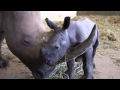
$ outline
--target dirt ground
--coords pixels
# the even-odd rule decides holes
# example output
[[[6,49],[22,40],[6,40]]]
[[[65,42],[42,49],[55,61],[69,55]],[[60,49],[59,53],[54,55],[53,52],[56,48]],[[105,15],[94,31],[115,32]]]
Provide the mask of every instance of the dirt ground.
[[[90,15],[85,17],[88,17],[97,23],[100,30],[100,44],[98,48],[96,53],[95,60],[96,67],[93,72],[94,74],[94,78],[97,79],[120,79],[120,16],[99,16],[97,16]],[[23,64],[21,62],[18,58],[11,53],[6,44],[4,40],[3,46],[2,44],[2,49],[3,53],[8,60],[9,58],[10,63],[8,67],[3,69],[0,69],[0,79],[33,79],[33,77],[29,69]],[[64,79],[62,76],[63,73],[66,69],[66,64],[64,61],[64,63],[57,65],[56,69],[51,73],[49,77],[45,78],[48,79]],[[74,78],[78,79],[80,78],[83,72],[81,66],[83,65],[79,63],[77,63],[75,64],[76,72],[76,77]],[[84,17],[82,16],[78,17],[73,19],[76,20],[81,17]]]

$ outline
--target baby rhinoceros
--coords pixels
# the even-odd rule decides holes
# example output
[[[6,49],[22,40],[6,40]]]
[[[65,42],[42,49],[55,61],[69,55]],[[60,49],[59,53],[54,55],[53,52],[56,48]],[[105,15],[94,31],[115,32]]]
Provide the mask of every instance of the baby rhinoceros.
[[[49,39],[45,46],[41,49],[42,56],[44,63],[45,63],[51,67],[56,65],[60,63],[62,58],[67,54],[67,68],[68,68],[65,74],[69,76],[70,79],[73,79],[75,75],[74,72],[74,63],[76,58],[82,57],[83,64],[83,68],[84,74],[82,77],[82,79],[93,79],[93,69],[95,66],[94,61],[93,61],[96,51],[96,49],[99,43],[99,35],[98,28],[95,22],[94,22],[87,18],[83,18],[79,19],[76,21],[70,21],[70,17],[65,17],[64,20],[62,27],[60,27],[51,21],[47,18],[45,19],[47,24],[50,28],[54,30],[54,32],[50,38]]]

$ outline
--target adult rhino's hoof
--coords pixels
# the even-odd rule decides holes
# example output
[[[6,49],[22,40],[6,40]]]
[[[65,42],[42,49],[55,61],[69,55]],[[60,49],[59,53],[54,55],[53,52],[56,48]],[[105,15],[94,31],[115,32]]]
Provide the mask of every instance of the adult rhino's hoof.
[[[83,79],[93,79],[95,78],[91,75],[84,75],[80,78]]]
[[[9,61],[5,59],[4,58],[3,56],[1,59],[0,57],[0,68],[4,68],[8,66]]]

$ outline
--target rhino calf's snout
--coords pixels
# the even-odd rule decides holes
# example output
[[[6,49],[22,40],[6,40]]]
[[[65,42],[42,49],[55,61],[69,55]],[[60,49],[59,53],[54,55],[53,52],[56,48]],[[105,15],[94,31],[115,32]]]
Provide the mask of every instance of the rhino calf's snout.
[[[50,59],[49,59],[45,61],[46,64],[50,66],[55,66],[56,64]]]
[[[42,62],[50,66],[53,66],[54,62],[53,64],[53,61],[49,58],[44,57],[44,59],[42,56]]]

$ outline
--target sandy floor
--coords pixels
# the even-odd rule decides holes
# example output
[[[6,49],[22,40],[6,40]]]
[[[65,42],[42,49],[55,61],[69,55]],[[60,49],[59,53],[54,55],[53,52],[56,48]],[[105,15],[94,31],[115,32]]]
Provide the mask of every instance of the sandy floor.
[[[120,59],[120,50],[106,49],[107,50],[102,49],[104,50],[100,50],[100,52],[98,51],[95,58],[96,69],[94,69],[94,78],[97,79],[120,79],[120,60],[118,63],[117,60]],[[12,60],[10,60],[10,64],[7,68],[3,69],[0,69],[0,79],[33,79],[32,75],[28,68],[20,62],[20,60],[16,58],[16,57],[12,55],[9,50],[6,49],[6,53],[7,51],[8,53],[9,51],[9,55],[10,53],[12,57]],[[59,67],[57,67],[57,69],[58,71],[49,77],[47,78],[53,79],[51,78],[55,79],[53,78],[57,79],[55,78],[61,78],[64,68],[66,67],[66,64],[61,65],[63,64],[59,65]],[[77,76],[79,75],[77,71],[76,77],[77,79],[81,76]],[[81,70],[80,75],[82,72]],[[60,74],[61,74],[61,75],[57,75]]]

